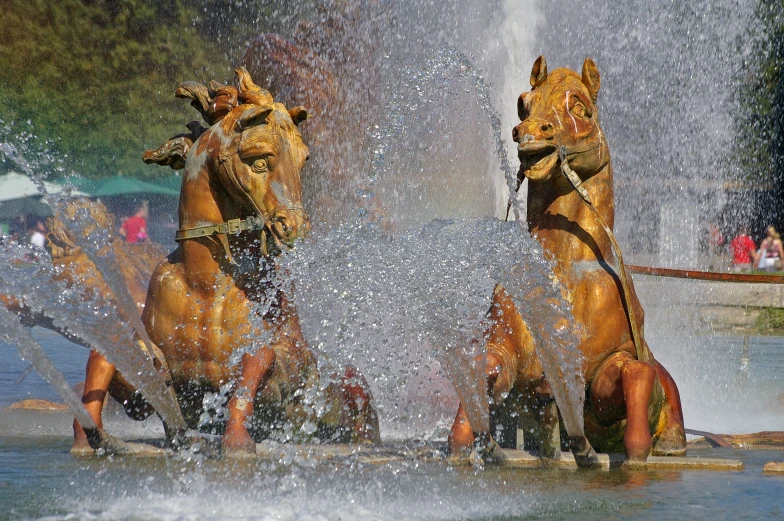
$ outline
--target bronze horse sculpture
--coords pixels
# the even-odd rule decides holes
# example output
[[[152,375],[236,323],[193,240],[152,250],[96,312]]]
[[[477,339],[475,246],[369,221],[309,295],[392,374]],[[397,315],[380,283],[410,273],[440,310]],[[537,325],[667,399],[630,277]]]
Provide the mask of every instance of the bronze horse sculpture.
[[[632,283],[612,249],[612,229],[614,217],[613,173],[608,146],[599,124],[596,102],[600,87],[600,76],[592,59],[586,59],[581,75],[564,68],[548,73],[544,57],[537,58],[530,79],[532,90],[519,96],[518,111],[521,122],[512,132],[521,164],[518,183],[523,175],[528,179],[527,218],[530,233],[540,242],[547,256],[555,262],[554,273],[573,309],[574,320],[584,329],[578,346],[584,357],[582,371],[586,381],[585,434],[592,447],[603,452],[625,451],[628,464],[641,464],[651,455],[681,455],[686,449],[682,411],[677,386],[665,368],[653,358],[642,335],[643,313]],[[540,405],[546,402],[549,393],[531,335],[508,294],[498,286],[489,312],[490,326],[487,335],[487,380],[492,414],[496,421],[513,411],[529,410],[541,420],[547,415]],[[450,451],[470,450],[476,437],[461,405],[449,436]]]
[[[155,243],[128,243],[114,234],[114,218],[101,203],[84,198],[71,200],[63,209],[66,219],[71,219],[77,211],[86,210],[95,224],[108,231],[111,248],[118,262],[124,282],[139,312],[143,310],[150,276],[154,268],[167,254],[164,247]],[[112,300],[113,294],[102,278],[98,270],[79,245],[72,233],[58,216],[47,219],[47,240],[46,247],[50,254],[57,273],[54,278],[61,281],[69,288],[74,287],[85,293],[85,299],[96,293],[108,301]],[[56,331],[75,343],[89,347],[83,340],[54,325],[50,318],[41,313],[35,313],[21,301],[12,295],[0,295],[0,300],[6,308],[17,314],[24,325],[29,327],[38,326]]]
[[[245,68],[238,68],[233,88],[213,82],[206,86],[191,81],[181,84],[175,95],[190,100],[211,128],[189,124],[190,133],[172,138],[157,150],[145,152],[144,161],[184,169],[179,209],[178,248],[154,269],[141,319],[150,338],[163,355],[169,378],[189,428],[203,428],[204,397],[221,393],[229,394],[225,421],[208,422],[206,428],[221,433],[223,453],[238,456],[255,453],[255,441],[279,432],[296,433],[301,431],[329,441],[378,441],[378,422],[366,380],[352,367],[322,391],[316,359],[303,337],[297,313],[286,292],[290,290],[276,286],[274,256],[308,233],[310,223],[301,203],[300,171],[309,155],[297,127],[308,115],[302,107],[287,109],[254,83]],[[114,366],[106,365],[89,374],[101,386],[91,390],[104,392],[118,377]]]

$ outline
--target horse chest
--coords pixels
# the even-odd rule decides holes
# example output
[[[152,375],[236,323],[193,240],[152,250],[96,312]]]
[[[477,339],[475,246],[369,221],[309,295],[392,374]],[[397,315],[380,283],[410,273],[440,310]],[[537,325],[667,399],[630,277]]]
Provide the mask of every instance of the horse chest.
[[[565,286],[565,296],[572,305],[572,311],[575,321],[583,327],[583,336],[579,347],[586,358],[586,369],[590,371],[590,367],[604,359],[607,354],[627,347],[631,340],[631,332],[623,301],[623,295],[619,275],[613,267],[596,262],[582,261],[567,265],[559,264],[556,273]],[[635,296],[633,304],[639,320],[642,325],[642,310]]]

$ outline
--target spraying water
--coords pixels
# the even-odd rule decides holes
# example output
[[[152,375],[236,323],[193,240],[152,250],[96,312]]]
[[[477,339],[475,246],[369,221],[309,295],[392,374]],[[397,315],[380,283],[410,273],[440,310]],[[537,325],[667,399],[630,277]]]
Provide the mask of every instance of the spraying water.
[[[141,392],[167,424],[175,430],[183,431],[187,428],[177,403],[151,360],[152,347],[139,318],[137,309],[120,278],[120,270],[112,254],[106,230],[90,224],[90,213],[77,211],[73,216],[68,213],[68,199],[47,194],[42,175],[36,174],[25,159],[11,146],[4,143],[0,147],[6,155],[15,161],[35,183],[43,197],[54,200],[54,207],[61,221],[71,223],[75,228],[73,235],[104,277],[118,302],[107,302],[95,295],[92,302],[75,288],[64,288],[64,282],[58,279],[56,270],[49,260],[39,256],[23,278],[20,273],[9,273],[0,280],[0,291],[18,297],[25,305],[51,318],[55,325],[81,339],[105,356],[131,384]],[[14,266],[14,259],[25,255],[11,246],[2,251],[6,266]],[[103,323],[84,323],[97,313],[117,326],[108,331]],[[148,351],[140,349],[134,338],[134,333],[147,341]],[[85,304],[96,306],[92,311],[83,314]]]
[[[410,397],[420,392],[433,403],[446,390],[436,387],[413,389],[409,386],[419,371],[441,361],[467,408],[471,410],[477,425],[488,424],[488,407],[484,375],[484,332],[493,290],[499,282],[507,289],[535,337],[538,355],[547,363],[548,378],[564,382],[554,393],[564,410],[564,419],[570,432],[582,433],[582,399],[584,384],[580,370],[581,358],[570,322],[570,309],[551,280],[551,264],[544,259],[540,246],[516,223],[505,223],[492,219],[453,221],[435,221],[420,229],[395,236],[384,235],[374,225],[362,224],[341,227],[326,234],[313,237],[281,260],[297,289],[294,295],[306,338],[319,352],[322,363],[356,365],[367,376],[377,400],[385,431],[399,435]],[[431,426],[440,418],[429,418]]]
[[[84,407],[80,399],[69,385],[65,378],[46,355],[41,347],[32,337],[26,328],[21,325],[18,318],[4,307],[0,305],[0,338],[10,344],[16,344],[21,358],[31,363],[32,367],[53,387],[72,411],[77,419],[84,428],[91,429],[97,429],[96,425],[89,413]]]

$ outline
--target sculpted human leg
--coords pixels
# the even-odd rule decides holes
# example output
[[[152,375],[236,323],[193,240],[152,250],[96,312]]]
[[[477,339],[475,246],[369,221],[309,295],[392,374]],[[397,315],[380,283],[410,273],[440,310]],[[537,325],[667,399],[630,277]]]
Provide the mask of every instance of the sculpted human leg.
[[[229,417],[223,439],[223,448],[228,454],[235,453],[255,453],[255,443],[248,430],[247,426],[254,412],[254,400],[257,393],[266,383],[274,371],[276,359],[275,351],[270,347],[260,348],[255,354],[244,353],[240,363],[240,374],[237,382],[237,386],[228,404]]]

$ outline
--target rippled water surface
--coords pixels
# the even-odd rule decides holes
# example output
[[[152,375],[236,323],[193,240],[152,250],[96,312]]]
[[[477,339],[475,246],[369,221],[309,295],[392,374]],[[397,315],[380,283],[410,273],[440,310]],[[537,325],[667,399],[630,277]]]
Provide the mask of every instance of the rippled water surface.
[[[761,476],[763,463],[784,460],[783,451],[690,450],[690,456],[742,458],[747,466],[743,472],[675,471],[588,471],[454,468],[442,463],[400,462],[377,466],[342,463],[316,463],[296,460],[282,464],[204,460],[123,458],[77,459],[68,453],[70,415],[53,413],[46,425],[30,427],[30,436],[0,435],[0,520],[22,519],[137,520],[376,520],[658,519],[784,519],[781,497],[784,477]],[[52,391],[32,372],[20,385],[13,384],[26,366],[10,346],[0,345],[6,361],[0,368],[0,408],[27,397],[56,399]],[[751,338],[751,397],[755,386],[776,387],[784,350],[783,339]],[[81,381],[87,350],[69,343],[47,330],[34,329],[33,334],[72,383]],[[729,372],[736,369],[735,341],[730,337],[709,344],[725,354]],[[117,421],[110,429],[127,437],[160,436],[159,430],[136,431],[127,423]],[[687,390],[704,384],[705,375],[691,379],[686,371],[678,382]]]

